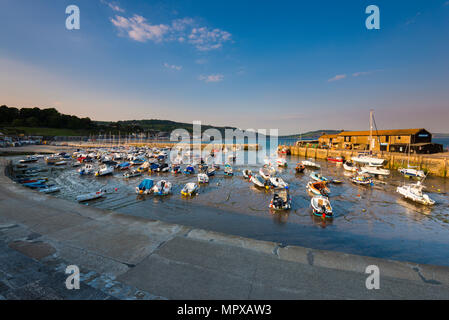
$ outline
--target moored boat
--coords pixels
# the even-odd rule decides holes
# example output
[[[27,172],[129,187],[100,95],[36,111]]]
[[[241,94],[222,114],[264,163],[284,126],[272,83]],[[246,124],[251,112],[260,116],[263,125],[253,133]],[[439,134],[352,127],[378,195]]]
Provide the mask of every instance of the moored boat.
[[[192,196],[198,192],[198,185],[195,183],[187,183],[183,188],[181,191],[181,194],[185,196]]]
[[[225,163],[224,174],[227,176],[232,176],[233,174],[233,169],[231,165],[227,163],[226,165]]]
[[[154,183],[152,179],[145,179],[138,185],[140,186],[136,187],[136,193],[141,194],[149,194],[151,193],[153,189]]]
[[[207,174],[203,173],[199,173],[197,179],[198,179],[198,183],[208,183],[209,181],[209,176]]]
[[[296,167],[295,168],[296,173],[303,173],[305,169],[305,168],[304,164],[300,163],[297,163]]]
[[[92,200],[100,198],[104,196],[106,191],[100,190],[99,191],[86,194],[77,196],[76,199],[79,202],[83,202]]]
[[[269,184],[267,180],[266,180],[261,176],[257,174],[251,176],[250,180],[255,186],[260,188],[264,188],[268,189],[269,188]]]
[[[275,188],[288,188],[288,185],[282,178],[278,177],[270,177],[270,179],[269,180],[271,185]]]
[[[248,169],[244,169],[242,172],[244,178],[246,179],[250,179],[252,175],[252,171]]]
[[[411,184],[397,187],[396,191],[400,194],[405,198],[424,205],[428,205],[430,206],[435,204],[435,201],[431,199],[428,195],[423,193],[422,191],[424,187],[419,180],[416,184]]]
[[[325,182],[329,181],[329,179],[325,177],[320,173],[316,172],[312,172],[310,175],[311,178],[316,181],[325,181]]]
[[[425,175],[424,171],[411,168],[402,168],[398,170],[400,173],[407,177],[420,178],[425,178],[426,175]]]
[[[313,214],[320,217],[325,218],[332,218],[333,216],[333,212],[332,207],[328,198],[324,196],[314,196],[311,200],[311,206],[313,210]]]
[[[171,182],[164,180],[159,180],[153,187],[153,193],[156,195],[164,196],[170,194],[172,186]]]
[[[280,190],[275,192],[271,201],[269,205],[269,208],[275,210],[287,210],[291,209],[291,198],[287,190],[288,189],[282,189]]]
[[[309,181],[307,185],[307,190],[313,194],[318,195],[322,195],[326,196],[330,193],[330,189],[327,186],[326,182],[322,181],[316,181],[318,182]]]

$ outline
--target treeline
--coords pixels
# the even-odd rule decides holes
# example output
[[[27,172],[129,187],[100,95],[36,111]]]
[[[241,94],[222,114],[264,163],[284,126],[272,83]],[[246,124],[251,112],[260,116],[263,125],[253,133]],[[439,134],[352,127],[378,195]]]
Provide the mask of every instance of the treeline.
[[[14,127],[36,127],[57,128],[61,128],[79,130],[91,130],[95,128],[95,124],[88,117],[84,118],[80,118],[76,116],[62,114],[53,108],[41,109],[36,107],[34,108],[22,108],[20,109],[12,107],[7,107],[5,104],[0,107],[0,124],[5,127],[9,126]]]

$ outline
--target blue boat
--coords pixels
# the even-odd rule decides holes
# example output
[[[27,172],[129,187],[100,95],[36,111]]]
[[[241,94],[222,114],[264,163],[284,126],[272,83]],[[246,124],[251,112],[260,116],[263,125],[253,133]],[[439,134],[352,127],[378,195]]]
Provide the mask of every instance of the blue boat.
[[[152,179],[145,179],[138,185],[140,186],[136,187],[136,193],[141,194],[147,194],[151,192],[154,185],[154,183]]]
[[[159,171],[157,170],[161,167],[160,166],[158,163],[152,163],[150,166],[150,171],[154,172],[155,171]]]
[[[314,172],[313,171],[310,175],[311,178],[316,181],[322,181],[326,182],[330,180],[328,179],[320,174],[321,173]]]
[[[195,172],[195,170],[193,166],[191,165],[190,165],[186,167],[184,171],[184,174],[194,174]]]

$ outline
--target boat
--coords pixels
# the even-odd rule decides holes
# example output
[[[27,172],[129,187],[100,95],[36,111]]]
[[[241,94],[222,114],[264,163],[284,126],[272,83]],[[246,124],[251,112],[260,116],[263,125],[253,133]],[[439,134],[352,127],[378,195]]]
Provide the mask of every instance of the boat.
[[[342,157],[338,156],[336,157],[329,157],[328,156],[327,161],[337,163],[342,163],[344,159]]]
[[[380,158],[372,156],[371,153],[367,152],[362,152],[358,154],[358,156],[353,157],[350,159],[354,162],[367,165],[371,165],[380,166],[384,164],[385,160],[385,159]]]
[[[402,168],[398,170],[400,173],[407,177],[424,178],[425,178],[426,175],[425,175],[424,171],[411,168]]]
[[[131,178],[139,176],[143,175],[142,174],[142,172],[137,170],[130,170],[126,172],[123,175],[124,178]]]
[[[265,166],[259,169],[259,175],[266,180],[269,180],[270,178],[275,172],[275,171],[271,169],[273,168],[269,166]]]
[[[361,185],[371,185],[373,184],[373,180],[372,179],[369,175],[365,174],[360,174],[353,176],[351,179],[352,182]]]
[[[25,158],[18,161],[21,163],[26,163],[37,162],[38,160],[39,159],[35,156],[28,156]]]
[[[189,165],[184,169],[183,173],[186,174],[194,174],[195,172],[194,166],[190,165]]]
[[[153,187],[153,192],[155,195],[159,195],[163,196],[168,195],[171,191],[172,185],[169,181],[163,180],[159,180]]]
[[[252,175],[252,171],[248,169],[244,169],[242,172],[243,175],[245,179],[250,179]]]
[[[77,196],[76,199],[79,202],[89,201],[103,197],[105,195],[105,191],[101,190],[99,190],[99,191],[86,194]]]
[[[160,166],[160,164],[156,163],[151,163],[149,167],[149,172],[157,172]]]
[[[92,164],[88,164],[84,165],[82,168],[81,167],[78,171],[80,175],[88,175],[94,173],[94,168]]]
[[[309,181],[307,185],[307,190],[316,195],[321,195],[326,196],[330,193],[330,189],[327,186],[326,182],[322,181],[315,182],[313,181]]]
[[[282,158],[278,158],[276,161],[277,166],[280,167],[287,167],[287,163],[286,159]]]
[[[278,177],[270,177],[269,182],[270,180],[271,185],[275,188],[288,188],[288,185],[282,178]]]
[[[208,183],[209,181],[209,176],[207,174],[203,173],[199,173],[197,179],[198,177],[198,183]]]
[[[311,200],[311,206],[313,210],[313,214],[320,217],[325,218],[332,218],[333,216],[333,211],[330,202],[328,198],[324,196],[314,196]]]
[[[67,161],[63,160],[59,161],[58,161],[53,164],[56,166],[63,166],[67,164]]]
[[[267,181],[261,176],[257,174],[251,176],[250,181],[257,187],[269,189],[269,185]]]
[[[183,188],[181,191],[181,194],[185,196],[192,196],[198,192],[198,188],[199,188],[197,184],[195,183],[187,183]]]
[[[325,177],[321,174],[317,172],[312,172],[310,175],[311,178],[316,181],[325,181],[325,182],[329,181],[329,179]]]
[[[316,163],[311,160],[304,160],[306,161],[302,161],[302,164],[306,167],[314,168],[318,168],[318,169],[322,167],[320,165]]]
[[[171,172],[175,174],[181,173],[181,169],[180,165],[174,164],[172,166]]]
[[[29,188],[33,189],[45,187],[46,180],[39,180],[35,182],[25,183],[22,184],[22,185]]]
[[[60,187],[56,186],[46,186],[44,187],[39,189],[39,192],[47,194],[58,192],[60,191]]]
[[[305,169],[305,166],[301,163],[297,163],[296,167],[295,168],[296,173],[303,173]]]
[[[363,167],[361,167],[360,171],[361,173],[365,173],[373,175],[381,175],[385,176],[390,175],[390,170],[382,168],[378,166],[367,165]]]
[[[287,210],[291,209],[291,198],[287,190],[288,189],[282,189],[280,190],[275,192],[271,201],[268,207],[274,210]]]
[[[356,172],[358,169],[354,164],[353,162],[349,161],[345,161],[343,164],[343,168],[347,171]]]
[[[411,184],[397,187],[396,191],[400,194],[405,198],[424,205],[428,205],[430,206],[435,204],[435,201],[431,199],[428,195],[423,193],[422,191],[424,187],[419,180],[416,184]]]
[[[95,176],[99,177],[100,176],[104,176],[108,175],[113,174],[114,170],[114,167],[105,165],[101,165],[99,168],[99,170],[95,172]]]
[[[206,174],[210,177],[215,175],[215,171],[216,171],[215,167],[210,167],[212,168],[208,168]]]
[[[225,164],[224,173],[227,176],[232,176],[233,174],[233,169],[231,165],[229,164]]]
[[[127,170],[131,167],[131,163],[129,162],[123,162],[125,163],[121,163],[117,165],[117,168],[120,170]]]
[[[163,163],[155,170],[158,172],[168,172],[170,169],[169,165],[167,163]]]
[[[136,187],[136,193],[141,194],[149,194],[151,193],[153,189],[154,183],[152,179],[145,179],[138,185],[140,186]]]

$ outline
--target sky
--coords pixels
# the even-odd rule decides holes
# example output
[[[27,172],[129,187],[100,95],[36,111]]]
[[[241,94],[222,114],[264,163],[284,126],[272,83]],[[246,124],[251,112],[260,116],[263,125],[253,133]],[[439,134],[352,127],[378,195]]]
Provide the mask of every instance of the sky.
[[[432,132],[449,132],[449,0],[414,1],[396,0],[349,1],[187,0],[174,1],[132,0],[0,0],[0,104],[17,107],[55,107],[61,112],[98,120],[165,119],[185,122],[200,121],[205,124],[236,126],[243,129],[278,129],[282,135],[323,129],[368,130],[369,110],[373,108],[378,129],[411,128],[426,128]],[[80,8],[80,30],[66,30],[66,8],[71,4]],[[380,29],[367,30],[365,24],[368,15],[365,10],[368,5],[377,5],[380,10]]]

